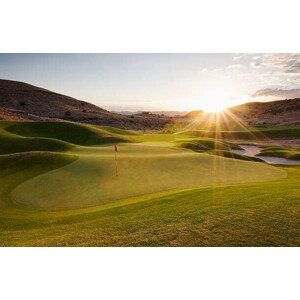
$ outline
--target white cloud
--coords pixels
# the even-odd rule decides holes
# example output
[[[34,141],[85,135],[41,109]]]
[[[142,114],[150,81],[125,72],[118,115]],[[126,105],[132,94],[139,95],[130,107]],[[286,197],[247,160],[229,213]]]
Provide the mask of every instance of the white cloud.
[[[265,54],[264,57],[264,65],[270,67],[280,68],[285,73],[300,73],[300,54],[295,54],[290,53],[286,54]]]
[[[256,98],[257,97],[263,97],[282,98],[280,99],[287,98],[296,98],[300,97],[300,89],[288,89],[290,90],[285,89],[281,89],[277,88],[278,89],[265,88],[267,89],[262,89],[255,92],[252,96],[252,97]]]
[[[233,65],[229,65],[228,68],[229,69],[239,69],[243,67],[243,65],[241,64],[231,64]]]
[[[262,57],[260,56],[262,55],[257,55],[252,58],[255,60],[256,60]]]
[[[234,60],[238,60],[248,55],[247,53],[236,53],[233,58]]]

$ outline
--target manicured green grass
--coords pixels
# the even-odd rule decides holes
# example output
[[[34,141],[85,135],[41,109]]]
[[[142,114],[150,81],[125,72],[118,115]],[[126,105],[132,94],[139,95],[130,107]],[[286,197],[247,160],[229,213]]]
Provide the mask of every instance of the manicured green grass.
[[[240,139],[253,140],[270,138],[273,139],[278,139],[282,138],[289,139],[300,139],[300,126],[292,126],[288,127],[284,126],[285,127],[279,126],[271,126],[269,127],[256,127],[248,128],[248,130],[231,131],[227,131],[221,130],[216,132],[215,130],[212,131],[204,130],[186,131],[185,134],[191,136],[197,136],[210,138],[214,138],[218,135],[218,138],[227,139]]]
[[[242,148],[237,145],[230,143],[222,141],[220,141],[212,139],[205,139],[201,139],[177,141],[178,146],[183,148],[190,149],[194,151],[199,152],[209,150],[224,150],[229,151],[232,149],[236,149],[240,150]]]
[[[76,160],[78,157],[74,155],[58,153],[42,151],[36,151],[32,152],[28,152],[0,155],[0,164],[1,192],[0,205],[3,214],[6,207],[14,207],[16,203],[13,202],[11,196],[11,191],[21,183],[40,174],[62,167]]]
[[[118,206],[101,210],[101,206],[75,211],[71,214],[67,212],[48,213],[41,218],[39,213],[35,212],[27,219],[1,218],[0,229],[2,246],[299,246],[299,214],[300,172],[299,167],[285,167],[288,174],[287,178],[269,182],[259,183],[252,183],[222,187],[194,189],[166,195],[143,196],[135,199],[136,203],[124,201]]]
[[[238,160],[224,157],[232,154],[227,151],[237,146],[228,142],[180,134],[138,134],[112,128],[71,123],[35,122],[0,122],[0,137],[4,142],[1,148],[21,153],[0,155],[0,246],[299,246],[300,166],[286,167],[271,166],[265,163]],[[35,151],[42,143],[47,151],[50,142],[56,142],[69,146],[65,148],[54,147],[56,152]],[[118,157],[118,177],[115,170],[114,144],[120,142]],[[216,155],[208,155],[214,151]]]
[[[182,148],[184,148],[192,150],[196,152],[208,153],[209,154],[235,159],[251,161],[263,162],[264,161],[258,158],[239,154],[237,154],[230,151],[237,148],[239,150],[243,148],[235,144],[223,141],[216,141],[218,140],[200,138],[200,139],[181,141],[177,141],[177,145]]]
[[[260,152],[259,155],[264,156],[270,156],[281,157],[294,160],[300,160],[300,152],[299,148],[283,147],[267,147]]]
[[[40,137],[56,139],[70,143],[84,146],[89,145],[95,145],[111,143],[125,142],[127,140],[120,136],[120,130],[116,129],[112,131],[99,128],[90,125],[86,125],[70,122],[16,122],[11,125],[6,127],[5,130],[14,134],[27,137]]]
[[[61,152],[71,150],[75,145],[59,140],[50,138],[38,137],[24,137],[13,134],[8,132],[3,129],[0,129],[0,154],[5,154],[21,152],[36,151],[50,151]]]
[[[214,150],[207,153],[210,153],[208,154],[216,155],[229,158],[243,160],[249,161],[264,162],[262,159],[256,157],[243,155],[241,154],[234,153],[229,151],[219,150]]]
[[[77,208],[104,203],[115,200],[168,190],[225,184],[270,180],[285,177],[285,172],[265,164],[242,161],[188,151],[173,147],[151,146],[147,144],[120,144],[118,158],[118,172],[116,176],[113,146],[87,148],[78,148],[70,152],[80,157],[77,161],[64,167],[34,178],[19,185],[11,194],[16,203],[29,206],[35,209],[48,209],[52,210]]]

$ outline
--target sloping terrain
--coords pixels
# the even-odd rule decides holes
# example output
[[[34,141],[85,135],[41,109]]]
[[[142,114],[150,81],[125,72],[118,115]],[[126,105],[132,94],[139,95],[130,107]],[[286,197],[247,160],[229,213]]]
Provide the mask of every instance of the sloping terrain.
[[[228,108],[224,112],[216,113],[209,113],[199,110],[190,112],[183,116],[176,116],[172,119],[172,124],[167,128],[171,131],[204,130],[213,132],[220,131],[251,131],[251,128],[254,132],[258,126],[258,128],[271,126],[292,126],[290,127],[300,125],[300,98],[295,99],[264,102],[251,102]]]
[[[168,190],[205,186],[267,180],[284,177],[286,173],[274,167],[265,164],[236,160],[205,153],[200,154],[183,148],[193,149],[188,145],[196,145],[206,150],[227,150],[238,147],[234,144],[204,139],[194,139],[186,137],[186,141],[177,135],[166,136],[160,135],[152,135],[155,141],[149,142],[147,135],[140,135],[119,129],[64,122],[1,122],[0,127],[0,154],[24,152],[27,156],[29,151],[64,152],[78,158],[76,162],[36,177],[20,185],[12,194],[13,203],[33,209],[47,209],[51,210],[80,208],[150,193],[160,192]],[[115,142],[119,144],[118,160],[116,165],[114,147]],[[156,141],[159,136],[171,140],[163,142]],[[180,147],[174,142],[177,137],[180,141]],[[221,154],[212,152],[211,154]]]
[[[300,125],[300,97],[295,99],[289,99],[276,101],[264,102],[251,102],[240,105],[230,108],[231,113],[237,116],[244,122],[249,125]]]
[[[104,125],[128,129],[162,129],[170,120],[170,118],[161,117],[157,115],[153,115],[149,116],[145,115],[132,117],[110,112],[90,103],[34,86],[26,83],[8,80],[4,80],[0,79],[0,118],[3,120],[47,120],[52,119],[56,121],[65,120],[100,125]]]
[[[120,144],[119,149],[117,172],[115,162],[113,147],[109,146],[103,147],[95,147],[87,149],[79,148],[68,152],[79,157],[77,161],[64,167],[34,178],[18,186],[12,193],[13,202],[26,207],[51,210],[80,208],[126,198],[174,189],[179,189],[206,186],[217,186],[223,184],[235,184],[245,182],[267,181],[286,177],[286,172],[267,164],[230,159],[217,156],[186,151],[179,148],[154,146],[139,144]]]
[[[44,151],[65,152],[77,146],[94,145],[99,145],[113,143],[126,142],[127,140],[119,134],[114,134],[106,130],[87,125],[68,122],[2,122],[0,124],[0,154],[16,153],[20,152],[37,151]]]
[[[196,145],[201,151],[214,149],[226,151],[238,146],[228,142],[211,140],[182,134],[140,134],[103,126],[95,126],[65,122],[0,122],[1,136],[7,139],[12,150],[17,149],[19,153],[0,155],[0,246],[7,246],[273,246],[278,245],[295,246],[300,244],[297,232],[299,216],[299,167],[280,168],[263,163],[239,160],[192,151]],[[69,147],[63,149],[37,151],[33,139],[43,144],[58,142]],[[29,141],[26,146],[15,147],[15,140]],[[114,143],[118,143],[119,149],[116,169]],[[25,152],[29,144],[32,151]]]

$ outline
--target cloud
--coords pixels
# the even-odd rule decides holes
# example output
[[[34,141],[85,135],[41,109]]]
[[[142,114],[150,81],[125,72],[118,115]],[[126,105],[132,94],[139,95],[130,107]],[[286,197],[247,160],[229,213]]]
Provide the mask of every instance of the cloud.
[[[288,82],[294,84],[299,84],[300,82],[300,75],[295,75],[297,76],[292,76],[287,79]]]
[[[238,60],[248,55],[247,53],[236,53],[233,58],[233,60]]]
[[[270,67],[280,68],[285,73],[300,73],[300,54],[295,54],[290,53],[286,54],[265,54],[264,57],[264,65]]]
[[[260,56],[262,55],[257,55],[252,58],[255,60],[256,60],[262,57]]]
[[[254,68],[260,68],[262,66],[260,62],[252,62],[250,65]]]
[[[262,89],[257,91],[252,95],[250,95],[254,98],[261,97],[265,97],[282,98],[280,99],[287,98],[296,98],[300,97],[300,89],[288,89],[290,90],[284,89],[277,89],[265,88],[267,89]]]
[[[231,69],[239,69],[243,67],[243,65],[241,64],[231,64],[233,65],[229,65],[228,68]]]
[[[289,68],[285,70],[285,73],[300,73],[300,61],[298,62],[296,62],[290,65]]]

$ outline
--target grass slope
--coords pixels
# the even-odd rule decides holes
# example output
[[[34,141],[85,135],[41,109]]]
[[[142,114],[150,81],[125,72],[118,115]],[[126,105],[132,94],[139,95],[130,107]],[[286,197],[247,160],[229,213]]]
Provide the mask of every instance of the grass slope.
[[[104,203],[115,200],[173,189],[178,189],[225,184],[270,180],[285,177],[286,173],[279,169],[265,164],[235,160],[206,154],[195,153],[174,147],[164,147],[139,144],[121,144],[118,160],[118,176],[116,176],[114,154],[113,147],[109,146],[105,147],[81,148],[76,149],[70,153],[76,154],[79,158],[75,163],[34,178],[21,184],[13,191],[12,196],[16,203],[36,209],[47,209],[52,210],[77,208]]]
[[[299,246],[299,217],[300,171],[299,167],[284,167],[288,174],[287,178],[269,182],[254,183],[214,188],[202,188],[163,195],[143,196],[135,199],[136,203],[123,201],[119,207],[107,208],[101,211],[101,206],[75,211],[71,213],[67,212],[47,213],[42,219],[39,212],[34,212],[27,218],[21,216],[17,219],[9,219],[0,218],[0,230],[1,236],[0,245],[5,246]]]
[[[223,130],[217,132],[218,138],[223,139],[244,139],[251,140],[271,138],[272,139],[278,139],[282,138],[289,139],[300,139],[300,126],[292,126],[288,127],[284,126],[271,126],[269,127],[252,127],[249,131],[245,130],[233,131],[221,131]],[[216,134],[216,131],[200,130],[196,130],[192,131],[186,131],[185,134],[192,136],[197,136],[211,138],[215,138]]]
[[[0,161],[1,195],[0,206],[2,209],[6,206],[13,206],[16,204],[12,202],[11,195],[11,190],[16,187],[21,183],[29,179],[37,176],[41,174],[64,166],[74,161],[78,158],[76,155],[65,154],[41,151],[37,151],[33,152],[29,152],[19,153],[12,154],[0,155]]]
[[[85,146],[88,145],[96,145],[110,143],[115,143],[127,141],[120,136],[120,130],[116,130],[113,132],[93,126],[69,122],[18,122],[4,128],[8,131],[15,134],[28,137],[38,137],[51,138],[60,140],[74,144]]]
[[[257,155],[266,156],[268,156],[281,157],[293,160],[300,160],[300,152],[299,148],[283,147],[268,147],[264,149]]]
[[[68,151],[78,145],[84,146],[89,145],[100,145],[114,143],[124,142],[128,140],[124,137],[125,132],[129,137],[131,133],[119,130],[110,130],[93,126],[79,124],[68,122],[16,122],[2,121],[0,124],[0,154],[4,154],[33,151],[46,151],[63,152]]]
[[[0,155],[0,246],[299,246],[299,224],[300,166],[276,167],[261,163],[224,158],[234,144],[182,134],[141,134],[100,126],[91,126],[72,123],[38,122],[0,122],[0,153],[10,150],[21,153]],[[119,144],[118,173],[116,177],[113,145],[104,144],[131,141]],[[214,148],[221,156],[196,153],[192,147],[175,147],[184,143],[199,147],[198,151],[212,152]],[[48,152],[49,147],[59,152]],[[45,151],[36,151],[41,146]]]
[[[258,158],[239,154],[237,154],[230,151],[237,148],[239,150],[242,149],[241,147],[232,143],[221,141],[214,140],[210,139],[205,139],[201,139],[193,140],[177,141],[177,145],[182,148],[188,149],[192,150],[196,152],[206,152],[206,153],[234,159],[253,161],[262,162],[264,161]]]
[[[39,137],[24,137],[13,134],[6,131],[0,128],[0,154],[5,154],[21,152],[36,151],[51,151],[60,152],[71,150],[75,145],[59,140],[49,138]]]

